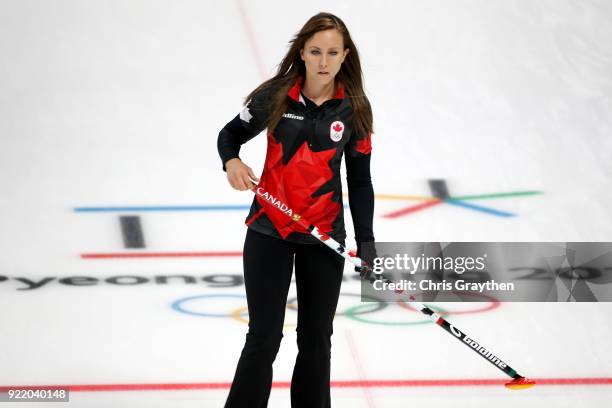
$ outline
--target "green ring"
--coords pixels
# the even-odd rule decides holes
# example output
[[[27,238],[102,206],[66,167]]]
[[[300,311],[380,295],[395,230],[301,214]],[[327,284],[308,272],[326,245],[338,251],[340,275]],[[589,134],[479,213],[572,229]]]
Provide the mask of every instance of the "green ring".
[[[400,326],[419,325],[429,323],[433,322],[429,319],[423,321],[411,322],[392,322],[376,321],[361,317],[364,314],[355,314],[363,308],[370,306],[370,302],[367,303],[359,304],[353,307],[346,309],[344,313],[345,316],[357,321],[364,323],[391,326]],[[445,314],[449,312],[441,307],[434,306],[426,306],[433,310],[440,312],[440,314]]]

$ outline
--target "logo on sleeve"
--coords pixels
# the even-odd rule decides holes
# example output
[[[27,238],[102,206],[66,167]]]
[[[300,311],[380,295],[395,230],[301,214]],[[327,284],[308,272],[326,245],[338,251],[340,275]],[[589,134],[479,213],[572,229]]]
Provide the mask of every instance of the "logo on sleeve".
[[[246,105],[240,113],[240,119],[245,122],[249,123],[252,117],[252,116],[247,105]]]
[[[341,140],[345,128],[343,123],[340,121],[335,121],[331,124],[330,131],[330,137],[332,141],[337,142]]]

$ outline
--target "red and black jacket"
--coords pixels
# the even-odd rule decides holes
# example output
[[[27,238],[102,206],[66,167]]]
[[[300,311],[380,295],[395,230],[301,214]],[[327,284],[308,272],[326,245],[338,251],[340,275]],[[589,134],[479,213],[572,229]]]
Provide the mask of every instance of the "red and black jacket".
[[[357,243],[374,241],[373,229],[374,195],[370,176],[371,134],[359,135],[352,131],[352,108],[341,84],[333,98],[318,106],[301,94],[303,79],[299,78],[289,91],[287,109],[274,131],[268,130],[267,154],[259,184],[275,197],[283,201],[298,214],[339,242],[344,242],[346,236],[343,213],[342,187],[340,178],[341,158],[345,155],[349,201]],[[239,155],[240,146],[258,134],[266,127],[276,91],[270,88],[255,95],[241,112],[220,131],[218,139],[218,149],[225,171],[225,162]],[[316,238],[283,214],[262,204],[259,197],[255,196],[245,223],[251,228],[259,232],[299,243],[317,243]]]

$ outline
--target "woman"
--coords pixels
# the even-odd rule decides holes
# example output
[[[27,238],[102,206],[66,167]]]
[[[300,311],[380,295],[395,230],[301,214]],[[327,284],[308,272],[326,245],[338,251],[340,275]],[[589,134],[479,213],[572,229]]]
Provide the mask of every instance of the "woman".
[[[294,39],[275,76],[262,84],[247,96],[245,109],[221,130],[218,139],[218,150],[231,187],[242,191],[253,188],[256,181],[273,196],[280,199],[305,219],[344,245],[346,236],[344,226],[340,165],[344,153],[350,206],[359,250],[361,242],[374,241],[373,228],[374,195],[370,175],[372,110],[363,90],[359,55],[344,22],[330,13],[320,13],[310,18]],[[339,296],[344,264],[343,259],[274,207],[255,195],[246,223],[248,227],[243,252],[244,277],[249,314],[249,329],[225,407],[266,408],[272,383],[272,366],[281,342],[286,303],[294,265],[295,269],[298,305],[297,342],[299,352],[295,363],[291,385],[291,407],[330,408],[330,354],[333,320]],[[267,154],[260,180],[239,157],[240,146],[267,128]]]

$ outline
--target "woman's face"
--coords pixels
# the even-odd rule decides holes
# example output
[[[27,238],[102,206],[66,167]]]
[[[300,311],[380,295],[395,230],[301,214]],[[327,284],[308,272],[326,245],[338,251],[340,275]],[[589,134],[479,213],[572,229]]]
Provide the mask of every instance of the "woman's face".
[[[339,71],[349,50],[344,48],[342,33],[335,29],[330,29],[315,33],[312,37],[305,42],[304,48],[300,50],[301,59],[305,62],[307,80],[322,84],[326,84],[333,81],[336,75]]]

